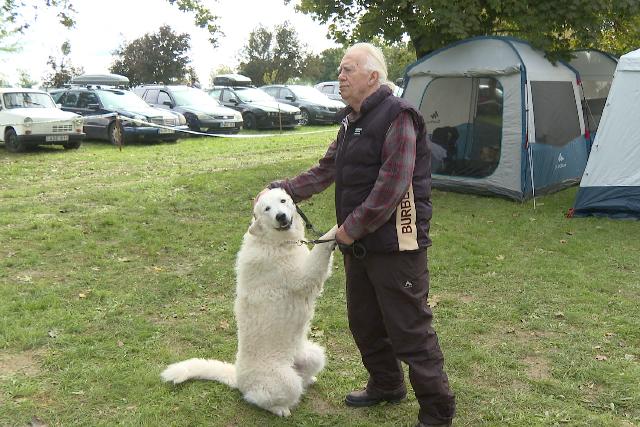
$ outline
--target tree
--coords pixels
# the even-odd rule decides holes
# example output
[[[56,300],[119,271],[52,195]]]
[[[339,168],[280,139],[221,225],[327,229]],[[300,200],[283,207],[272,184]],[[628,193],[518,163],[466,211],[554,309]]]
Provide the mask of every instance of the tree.
[[[437,0],[424,1],[417,0],[342,0],[302,0],[296,8],[323,23],[329,23],[330,33],[337,42],[350,44],[358,40],[371,40],[375,36],[379,36],[390,42],[399,42],[406,33],[418,58],[434,50],[453,42],[469,37],[483,35],[510,35],[527,40],[537,47],[548,52],[552,59],[568,56],[568,51],[578,45],[588,47],[598,47],[607,31],[624,31],[630,23],[623,17],[636,16],[640,13],[640,2],[633,0],[626,1],[606,0],[470,0],[463,1]],[[633,46],[625,45],[624,50],[630,50]]]
[[[299,41],[297,32],[290,28],[290,24],[286,21],[281,25],[275,26],[273,32],[260,25],[251,32],[247,43],[240,54],[239,72],[251,78],[255,85],[270,83],[285,83],[292,78],[299,77],[302,73],[304,60],[307,55],[305,46]]]
[[[345,48],[330,48],[323,51],[318,55],[310,55],[306,58],[304,76],[313,82],[328,81],[336,80],[338,75],[337,70],[341,60],[344,55]]]
[[[132,86],[145,83],[191,83],[194,74],[189,64],[190,60],[187,54],[190,49],[190,37],[188,33],[176,34],[168,25],[160,27],[157,33],[147,34],[129,43],[125,43],[113,53],[118,57],[109,69],[113,73],[120,74],[128,77]]]
[[[43,77],[43,85],[46,87],[61,87],[66,84],[68,84],[73,77],[84,73],[84,69],[81,67],[77,67],[72,64],[69,58],[69,55],[71,51],[70,43],[66,40],[61,46],[61,57],[58,59],[50,55],[46,63],[52,68],[52,71]]]
[[[36,82],[38,81],[33,80],[30,75],[26,70],[21,69],[20,71],[19,69],[19,79],[18,86],[25,88],[31,88],[38,83]]]

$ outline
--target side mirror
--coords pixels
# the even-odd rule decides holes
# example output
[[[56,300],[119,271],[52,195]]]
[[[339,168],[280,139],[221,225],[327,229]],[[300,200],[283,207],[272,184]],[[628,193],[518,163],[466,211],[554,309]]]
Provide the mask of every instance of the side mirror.
[[[240,101],[236,98],[231,98],[230,97],[229,102],[237,105],[239,102]]]
[[[88,109],[93,110],[98,110],[99,108],[99,104],[95,103],[91,104],[88,104],[87,107]]]
[[[289,95],[290,96],[286,96],[285,99],[291,101],[295,101],[296,97],[295,99],[295,96]]]
[[[170,101],[165,101],[164,100],[163,105],[167,106],[171,108],[173,108],[173,103]]]

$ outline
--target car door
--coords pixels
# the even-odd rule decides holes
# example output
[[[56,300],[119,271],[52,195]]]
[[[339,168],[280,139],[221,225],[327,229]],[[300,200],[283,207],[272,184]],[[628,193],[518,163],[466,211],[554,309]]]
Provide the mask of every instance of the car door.
[[[75,110],[76,113],[84,116],[84,130],[88,138],[104,138],[105,128],[110,120],[99,116],[109,112],[102,109],[98,96],[93,91],[84,91],[78,93],[78,97]]]
[[[300,107],[300,103],[292,91],[288,88],[280,88],[280,92],[278,97],[278,101],[284,103],[298,107]]]
[[[220,102],[225,106],[233,109],[238,111],[242,111],[242,109],[239,105],[239,99],[233,90],[227,88],[223,88],[220,98]],[[231,102],[235,99],[238,102]]]
[[[162,109],[170,110],[175,104],[170,95],[167,91],[161,90],[160,90],[157,97],[157,103],[154,104],[155,107],[164,108]]]

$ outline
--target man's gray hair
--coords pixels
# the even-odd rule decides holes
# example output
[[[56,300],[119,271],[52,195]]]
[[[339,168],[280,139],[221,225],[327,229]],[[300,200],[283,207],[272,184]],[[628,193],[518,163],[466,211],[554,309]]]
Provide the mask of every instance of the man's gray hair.
[[[346,54],[356,50],[366,53],[367,61],[364,65],[368,71],[376,71],[379,77],[378,80],[380,84],[388,84],[387,67],[384,55],[381,49],[370,43],[357,43],[348,48]]]

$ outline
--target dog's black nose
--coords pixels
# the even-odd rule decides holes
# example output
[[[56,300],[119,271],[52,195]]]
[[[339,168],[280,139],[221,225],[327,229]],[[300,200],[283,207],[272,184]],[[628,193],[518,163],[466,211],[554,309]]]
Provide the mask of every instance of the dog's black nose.
[[[278,213],[276,216],[276,219],[280,225],[285,225],[288,223],[287,219],[286,214],[282,213]]]

